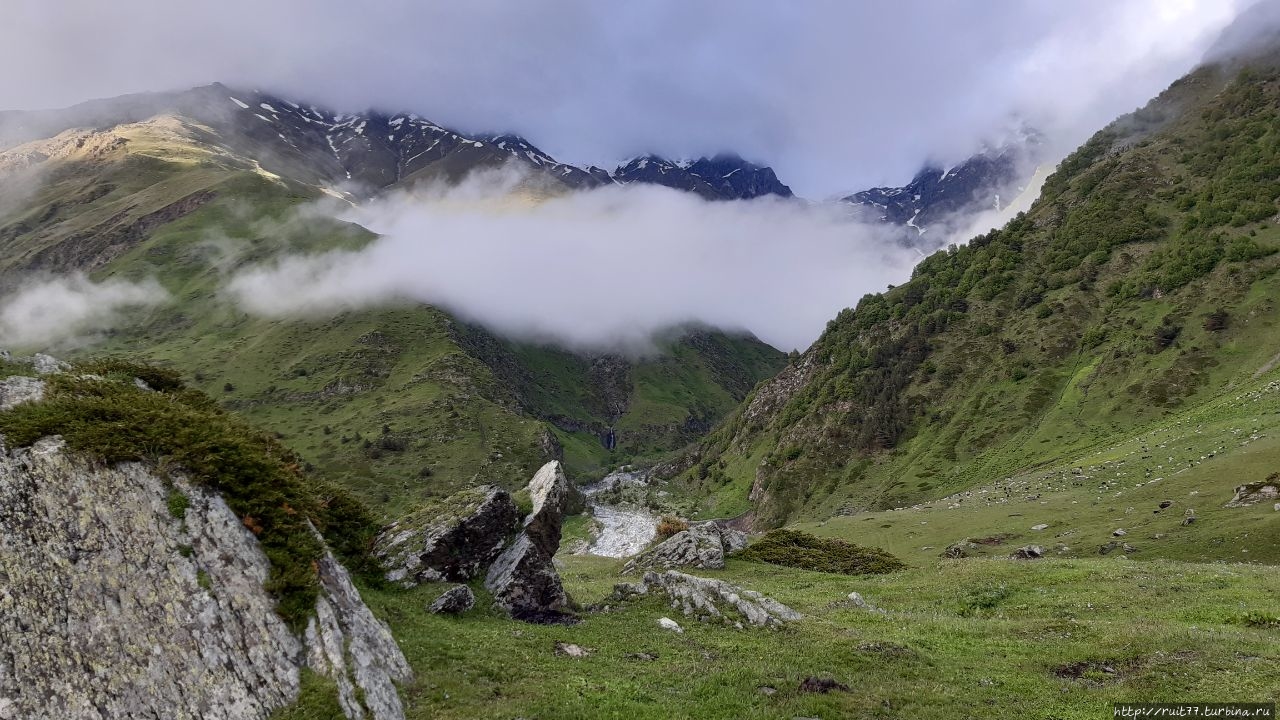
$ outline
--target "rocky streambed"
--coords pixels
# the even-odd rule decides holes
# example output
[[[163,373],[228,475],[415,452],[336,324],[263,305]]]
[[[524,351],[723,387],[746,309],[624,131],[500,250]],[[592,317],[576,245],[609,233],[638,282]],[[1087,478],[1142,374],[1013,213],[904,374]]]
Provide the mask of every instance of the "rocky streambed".
[[[588,546],[584,552],[593,555],[617,558],[631,557],[639,553],[653,541],[656,536],[657,516],[641,504],[623,498],[631,494],[626,490],[646,488],[649,480],[647,470],[621,470],[607,476],[598,482],[582,488],[592,515],[600,526],[599,535]]]

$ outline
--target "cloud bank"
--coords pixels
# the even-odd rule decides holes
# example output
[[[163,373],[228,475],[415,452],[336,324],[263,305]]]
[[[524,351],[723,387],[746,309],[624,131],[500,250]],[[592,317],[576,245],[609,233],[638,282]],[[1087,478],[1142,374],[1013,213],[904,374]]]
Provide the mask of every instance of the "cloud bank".
[[[96,284],[81,274],[65,276],[27,283],[6,297],[0,298],[0,347],[45,349],[60,343],[75,343],[88,340],[122,322],[129,310],[156,305],[167,300],[167,294],[154,280],[137,283],[120,280],[110,280]]]
[[[816,197],[906,181],[928,156],[943,164],[968,156],[1014,117],[1025,119],[1067,150],[1110,119],[1141,104],[1191,67],[1216,34],[1251,0],[1079,0],[1072,2],[901,0],[896,2],[655,0],[639,3],[557,0],[546,2],[403,0],[357,3],[346,0],[224,0],[212,3],[175,3],[168,0],[10,0],[0,27],[0,67],[18,68],[0,88],[0,109],[63,105],[96,96],[184,87],[217,80],[263,88],[352,111],[373,107],[414,112],[463,130],[518,131],[564,161],[605,165],[645,151],[679,157],[731,150],[770,164],[803,196]]]
[[[675,325],[693,322],[729,329],[746,329],[782,350],[807,348],[837,311],[856,302],[862,295],[905,280],[920,254],[886,241],[880,229],[853,223],[840,208],[769,199],[746,202],[706,202],[690,194],[651,186],[610,187],[539,201],[491,192],[484,188],[509,187],[511,183],[480,177],[453,191],[425,198],[398,195],[355,210],[349,218],[382,235],[364,250],[291,257],[238,273],[229,283],[230,294],[245,310],[267,316],[320,315],[405,301],[433,304],[513,338],[555,342],[578,349],[643,348],[655,333]]]

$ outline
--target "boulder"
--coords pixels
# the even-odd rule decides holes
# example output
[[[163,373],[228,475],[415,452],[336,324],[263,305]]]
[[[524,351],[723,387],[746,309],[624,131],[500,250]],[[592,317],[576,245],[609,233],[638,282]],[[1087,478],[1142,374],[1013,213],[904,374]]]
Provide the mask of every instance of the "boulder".
[[[576,658],[589,657],[592,652],[591,650],[572,643],[557,642],[554,647],[554,651],[556,655],[566,656]]]
[[[478,576],[499,555],[519,521],[519,512],[510,494],[495,486],[482,486],[461,491],[438,503],[425,507],[387,527],[374,542],[373,554],[385,571],[387,580],[407,588],[423,582],[444,580],[463,582]]]
[[[966,538],[946,547],[940,556],[944,558],[956,559],[968,557],[970,553],[979,550],[979,545]]]
[[[524,519],[524,533],[543,552],[553,557],[558,550],[562,531],[563,518],[572,492],[560,462],[552,461],[540,468],[528,485],[528,491],[533,504],[532,512]]]
[[[667,617],[663,617],[658,620],[658,625],[664,629],[679,633],[683,633],[683,630],[677,622]]]
[[[1043,547],[1036,545],[1029,545],[1016,549],[1010,556],[1011,558],[1027,560],[1041,558],[1044,553]]]
[[[38,402],[43,399],[45,387],[44,381],[33,378],[21,376],[14,376],[0,381],[0,411],[6,411],[21,404],[28,402]]]
[[[537,622],[551,620],[569,608],[570,602],[553,564],[553,556],[544,553],[528,534],[521,533],[513,544],[502,553],[489,569],[485,579],[485,587],[492,593],[496,603],[517,618]]]
[[[485,577],[485,586],[493,595],[496,603],[517,618],[533,622],[563,622],[568,617],[565,612],[572,605],[552,561],[559,547],[566,504],[571,496],[571,489],[559,461],[553,461],[543,466],[529,483],[527,490],[532,501],[532,511],[524,520],[522,530],[516,538],[494,561]]]
[[[59,373],[69,370],[71,366],[69,364],[48,355],[38,353],[33,356],[31,364],[37,374],[44,375]]]
[[[691,526],[628,562],[622,572],[628,573],[640,570],[685,568],[708,569],[723,569],[725,562],[725,556],[746,546],[747,535],[741,532],[721,527],[713,521]]]
[[[803,618],[800,613],[769,597],[720,580],[700,577],[669,570],[661,574],[651,571],[644,574],[643,583],[646,594],[650,592],[664,592],[671,600],[672,607],[701,620],[720,619],[730,623],[727,613],[732,612],[739,615],[749,623],[758,626],[774,626]],[[623,584],[629,595],[633,586]],[[614,595],[619,599],[625,599],[622,595]]]
[[[1273,502],[1280,497],[1280,482],[1270,481],[1246,484],[1235,488],[1235,495],[1224,507],[1231,508],[1246,507],[1265,502]]]
[[[429,607],[429,612],[436,614],[460,614],[473,608],[475,604],[475,597],[470,587],[463,585],[457,585],[439,596]]]

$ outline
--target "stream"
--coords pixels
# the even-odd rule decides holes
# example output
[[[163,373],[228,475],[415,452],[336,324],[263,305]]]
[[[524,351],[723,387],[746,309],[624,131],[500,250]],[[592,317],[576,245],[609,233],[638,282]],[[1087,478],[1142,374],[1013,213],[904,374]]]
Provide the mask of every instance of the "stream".
[[[624,505],[612,505],[597,501],[598,496],[616,487],[642,487],[648,483],[648,477],[646,471],[620,471],[612,473],[598,482],[583,488],[591,513],[601,525],[600,535],[586,548],[586,553],[604,557],[623,558],[635,555],[645,548],[656,536],[657,516],[645,509],[629,503]]]

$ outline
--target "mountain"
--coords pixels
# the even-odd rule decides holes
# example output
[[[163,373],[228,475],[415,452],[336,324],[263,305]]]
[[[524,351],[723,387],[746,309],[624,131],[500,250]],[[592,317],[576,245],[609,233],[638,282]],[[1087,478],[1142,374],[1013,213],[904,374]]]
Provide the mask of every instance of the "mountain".
[[[375,239],[366,229],[306,211],[318,200],[342,191],[357,202],[376,188],[398,187],[429,178],[456,179],[476,168],[516,161],[530,169],[531,197],[603,181],[591,172],[557,164],[527,142],[510,135],[471,139],[412,116],[343,116],[217,85],[182,93],[94,103],[67,111],[9,114],[3,120],[8,146],[0,155],[0,294],[45,274],[88,273],[94,280],[156,278],[171,301],[135,314],[124,329],[99,335],[69,355],[126,354],[164,363],[183,372],[198,389],[281,436],[311,465],[388,515],[473,481],[489,481],[515,488],[548,459],[562,459],[577,478],[602,473],[611,466],[672,451],[694,439],[732,409],[756,382],[777,372],[786,356],[748,334],[675,327],[641,360],[613,354],[578,354],[546,346],[508,342],[432,307],[412,304],[343,313],[331,318],[266,319],[245,314],[221,296],[227,272],[289,254],[361,248]]]
[[[341,113],[255,91],[215,84],[180,92],[148,94],[93,101],[62,110],[0,113],[0,149],[12,150],[25,143],[51,138],[73,129],[105,130],[167,116],[182,118],[200,142],[258,162],[264,169],[319,188],[334,188],[364,196],[389,188],[433,180],[455,182],[474,170],[516,163],[549,190],[580,189],[616,183],[651,183],[693,192],[709,199],[748,199],[768,194],[791,197],[791,190],[777,180],[772,170],[727,154],[678,164],[652,157],[633,160],[610,172],[594,166],[583,168],[560,162],[521,137],[509,134],[463,134],[412,114]]]
[[[746,161],[736,155],[722,154],[691,161],[675,162],[652,155],[635,158],[619,166],[612,174],[613,180],[622,184],[639,183],[655,184],[695,193],[709,200],[749,199],[769,195],[786,198],[793,197],[792,190],[778,180],[772,169]]]
[[[1263,53],[1204,66],[1175,83],[1139,111],[1114,121],[1061,163],[1030,210],[1005,226],[921,261],[908,283],[864,299],[832,320],[820,339],[776,378],[764,384],[696,450],[668,469],[704,513],[721,516],[741,514],[754,527],[848,516],[827,531],[896,548],[955,543],[967,531],[980,538],[1011,532],[1024,538],[1032,516],[1076,535],[1069,554],[1096,552],[1132,501],[1099,506],[1108,495],[1128,493],[1111,482],[1164,482],[1183,493],[1215,495],[1200,503],[1223,507],[1238,485],[1264,481],[1271,471],[1244,446],[1273,427],[1252,409],[1273,392],[1279,335],[1280,205],[1280,127],[1273,109],[1280,98],[1279,53],[1273,44]],[[1142,544],[1149,555],[1209,557],[1204,532],[1159,530],[1160,542]],[[1229,542],[1253,559],[1259,550],[1241,536],[1275,540],[1280,529],[1264,513],[1240,514]],[[893,508],[915,508],[930,527],[884,532],[860,521]]]
[[[985,210],[1001,210],[1024,190],[1041,159],[1042,137],[1033,130],[1024,128],[1016,137],[979,153],[952,167],[942,168],[931,166],[924,168],[906,186],[872,188],[843,197],[839,201],[860,209],[868,220],[885,222],[910,229],[922,236],[931,226],[946,225]]]

